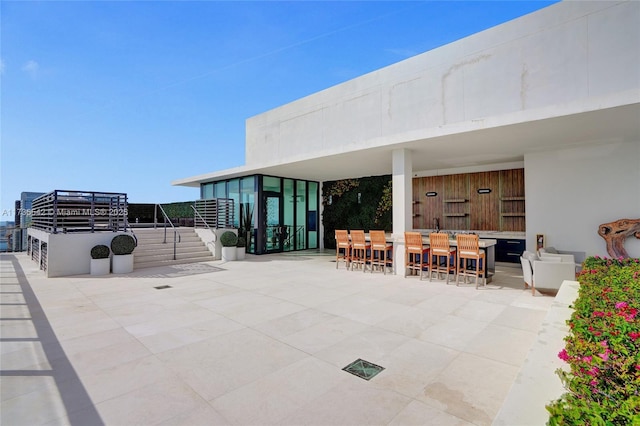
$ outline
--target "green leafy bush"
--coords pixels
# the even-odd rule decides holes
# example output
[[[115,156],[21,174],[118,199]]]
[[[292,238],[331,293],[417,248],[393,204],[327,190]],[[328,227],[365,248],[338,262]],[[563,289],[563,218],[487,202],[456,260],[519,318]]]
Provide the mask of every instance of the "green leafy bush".
[[[392,228],[392,179],[390,175],[364,177],[362,178],[323,182],[322,190],[324,237],[325,248],[335,248],[335,229],[362,229],[366,231],[373,229],[382,229],[390,232]]]
[[[236,247],[238,238],[234,232],[230,231],[225,231],[220,237],[220,241],[223,247]]]
[[[111,242],[111,249],[114,255],[126,255],[131,254],[134,250],[136,246],[135,239],[131,235],[127,234],[120,234],[113,238]]]
[[[557,355],[569,364],[570,371],[558,369],[557,373],[568,392],[547,407],[550,425],[636,425],[640,423],[640,259],[612,259],[593,257],[586,260],[579,278],[580,284],[579,295],[573,307],[574,311],[568,323],[571,333],[565,338],[566,347]]]
[[[109,258],[110,252],[110,248],[105,245],[95,245],[91,250],[91,258],[94,259],[100,259]]]

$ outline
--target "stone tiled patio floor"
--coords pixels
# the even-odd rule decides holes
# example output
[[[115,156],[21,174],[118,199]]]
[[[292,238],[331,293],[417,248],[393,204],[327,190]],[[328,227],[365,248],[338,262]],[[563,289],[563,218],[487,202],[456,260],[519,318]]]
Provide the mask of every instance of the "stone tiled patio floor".
[[[473,284],[461,285],[379,273],[337,270],[331,256],[315,253],[249,256],[246,261],[226,263],[219,262],[139,270],[131,274],[102,277],[82,276],[46,279],[26,254],[1,255],[1,425],[132,425],[136,424],[195,425],[366,425],[487,425],[492,423],[523,362],[553,299],[523,289],[520,267],[499,266],[492,283],[476,291]],[[359,357],[386,368],[369,382],[341,370]]]

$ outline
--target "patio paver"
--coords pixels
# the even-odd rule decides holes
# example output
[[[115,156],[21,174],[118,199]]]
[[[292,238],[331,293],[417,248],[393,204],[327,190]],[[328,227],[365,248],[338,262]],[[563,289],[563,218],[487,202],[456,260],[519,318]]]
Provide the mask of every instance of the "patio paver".
[[[228,424],[232,425],[385,424],[489,425],[495,418],[554,298],[532,296],[523,286],[519,267],[498,266],[493,282],[480,288],[389,274],[372,274],[335,268],[333,253],[300,252],[289,254],[250,256],[244,261],[226,263],[217,261],[190,268],[150,268],[123,275],[45,278],[26,254],[1,254],[1,424],[18,425]],[[385,368],[368,382],[341,370],[359,357]]]

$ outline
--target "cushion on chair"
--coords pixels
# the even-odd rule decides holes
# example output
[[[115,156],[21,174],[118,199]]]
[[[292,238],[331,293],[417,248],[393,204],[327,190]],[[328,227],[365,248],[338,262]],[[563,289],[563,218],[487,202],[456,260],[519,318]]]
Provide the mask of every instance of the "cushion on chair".
[[[546,253],[542,253],[540,256],[541,260],[546,260],[559,261],[564,262],[575,263],[574,255],[570,254],[562,254]]]
[[[539,249],[540,253],[545,253],[558,254],[558,250],[553,247],[547,247]]]
[[[543,261],[558,262],[562,262],[563,260],[563,258],[558,256],[554,256],[544,253],[542,253],[539,260]]]
[[[538,260],[539,260],[538,256],[534,253],[533,252],[525,251],[524,253],[523,251],[522,257],[526,259],[531,262]]]

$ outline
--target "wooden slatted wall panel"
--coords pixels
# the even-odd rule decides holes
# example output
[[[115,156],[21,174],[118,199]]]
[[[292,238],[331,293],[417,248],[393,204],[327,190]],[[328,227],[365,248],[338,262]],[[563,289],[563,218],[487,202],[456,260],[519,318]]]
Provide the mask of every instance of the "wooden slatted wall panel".
[[[423,201],[422,197],[420,197],[422,190],[423,185],[422,178],[412,178],[412,207],[413,219],[412,223],[413,229],[419,229],[423,228],[423,220],[421,204]]]
[[[456,175],[447,175],[443,177],[444,179],[444,221],[441,220],[441,228],[452,230],[464,230],[469,229],[469,225],[468,221],[469,215],[469,174],[458,174]]]
[[[432,229],[434,226],[434,218],[438,218],[442,224],[443,201],[444,196],[443,191],[443,176],[431,176],[429,177],[413,178],[413,197],[413,212],[419,216],[414,216],[413,225],[415,229]],[[430,197],[426,196],[426,192],[436,192],[438,196]]]
[[[509,170],[441,176],[413,178],[413,229],[434,229],[434,218],[439,218],[441,230],[482,230],[525,231],[524,169]],[[476,194],[479,187],[492,189],[491,194]],[[435,192],[439,195],[433,197],[426,197],[426,192]],[[467,200],[458,202],[445,202],[445,200]]]
[[[526,227],[525,212],[524,169],[500,170],[501,202],[500,200],[501,208],[500,212],[501,224],[499,231],[525,231]]]
[[[499,229],[500,219],[499,213],[500,199],[500,190],[499,185],[500,175],[498,171],[475,173],[470,175],[470,229],[475,230],[495,230]],[[491,192],[486,194],[478,194],[477,189],[491,189]]]

